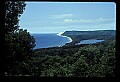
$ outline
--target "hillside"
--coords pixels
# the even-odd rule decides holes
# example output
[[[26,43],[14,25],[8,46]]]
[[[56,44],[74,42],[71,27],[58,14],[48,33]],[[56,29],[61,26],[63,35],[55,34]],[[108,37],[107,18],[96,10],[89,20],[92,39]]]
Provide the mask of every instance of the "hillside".
[[[65,31],[62,35],[70,37],[73,41],[70,43],[65,44],[68,45],[75,45],[75,44],[80,42],[82,40],[92,39],[105,40],[105,42],[112,40],[116,38],[116,30],[100,30],[96,31]]]

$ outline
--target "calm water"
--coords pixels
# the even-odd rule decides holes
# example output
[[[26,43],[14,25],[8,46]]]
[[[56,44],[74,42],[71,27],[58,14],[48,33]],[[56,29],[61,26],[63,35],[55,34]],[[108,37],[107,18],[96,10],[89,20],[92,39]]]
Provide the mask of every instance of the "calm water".
[[[91,39],[87,39],[89,40],[85,40],[79,41],[81,42],[77,44],[94,44],[95,43],[104,41],[105,40],[101,40]]]
[[[35,41],[36,45],[34,49],[40,48],[44,48],[53,47],[62,46],[71,41],[68,39],[68,38],[56,35],[57,34],[32,34],[31,33],[32,37],[33,35],[36,41],[36,43]]]

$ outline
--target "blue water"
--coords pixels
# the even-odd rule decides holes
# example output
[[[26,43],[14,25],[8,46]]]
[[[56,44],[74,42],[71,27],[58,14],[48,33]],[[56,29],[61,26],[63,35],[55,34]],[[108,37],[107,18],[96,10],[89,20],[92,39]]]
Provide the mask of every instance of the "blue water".
[[[36,41],[36,43],[35,41],[36,45],[34,49],[40,48],[44,48],[53,47],[62,46],[71,41],[68,39],[68,38],[56,35],[56,33],[52,34],[32,34],[31,33],[32,37],[33,35]]]
[[[77,44],[92,44],[104,41],[105,40],[101,40],[91,39],[87,39],[89,40],[85,40],[79,41],[81,42]]]

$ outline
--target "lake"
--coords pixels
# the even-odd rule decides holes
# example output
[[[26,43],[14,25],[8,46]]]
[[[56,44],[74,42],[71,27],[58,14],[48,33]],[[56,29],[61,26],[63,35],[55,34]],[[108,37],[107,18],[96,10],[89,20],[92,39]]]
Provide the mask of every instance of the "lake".
[[[81,42],[76,45],[83,44],[92,44],[100,42],[103,42],[105,40],[101,40],[91,39],[87,39],[89,40],[85,40],[79,41]]]
[[[32,34],[31,33],[32,37],[33,35],[36,41],[35,43],[36,45],[34,49],[40,48],[44,48],[53,47],[61,46],[65,45],[65,44],[70,42],[70,39],[68,37],[57,35],[57,33],[53,33],[55,34]]]

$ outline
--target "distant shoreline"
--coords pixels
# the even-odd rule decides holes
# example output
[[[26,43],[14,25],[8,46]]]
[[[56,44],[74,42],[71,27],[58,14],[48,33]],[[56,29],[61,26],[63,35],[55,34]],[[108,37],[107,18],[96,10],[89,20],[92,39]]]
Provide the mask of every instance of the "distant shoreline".
[[[70,37],[61,35],[66,31],[62,32],[61,32],[57,34],[59,36],[68,38],[70,40],[69,43],[73,41]]]

